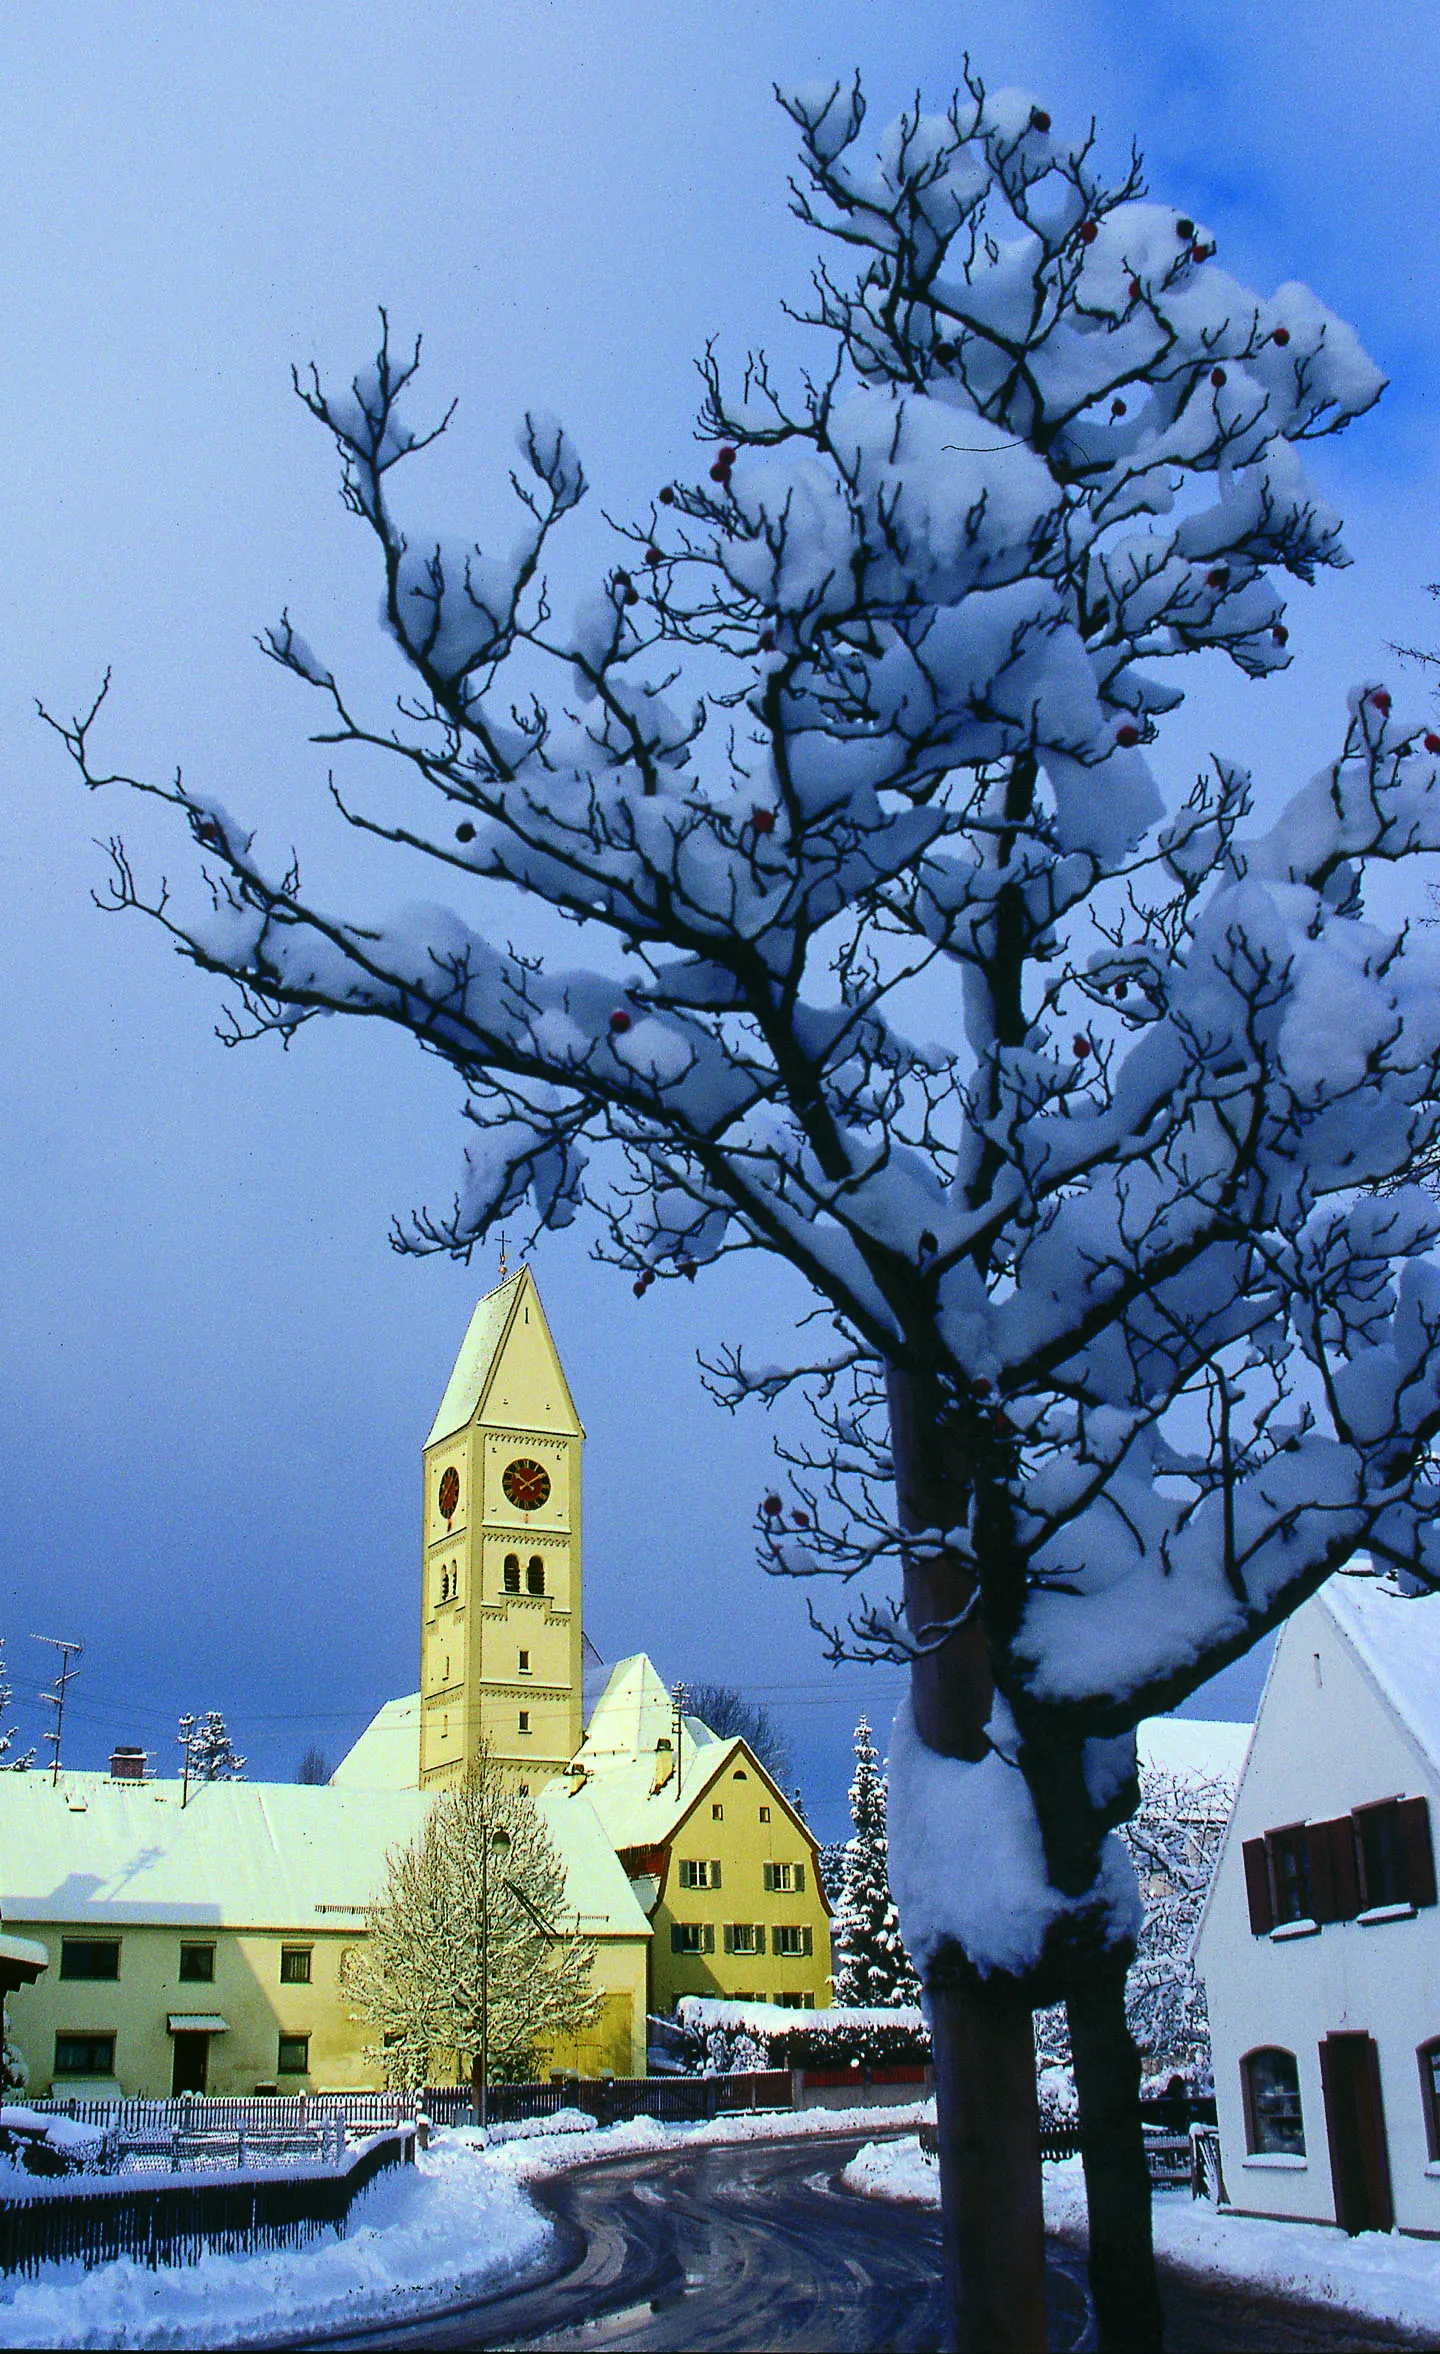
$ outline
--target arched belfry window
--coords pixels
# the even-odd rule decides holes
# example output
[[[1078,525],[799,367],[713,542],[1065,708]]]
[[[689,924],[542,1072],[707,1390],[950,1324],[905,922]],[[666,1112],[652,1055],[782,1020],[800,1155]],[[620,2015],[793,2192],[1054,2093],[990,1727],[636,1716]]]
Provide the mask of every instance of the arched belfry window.
[[[1298,2070],[1295,2054],[1279,2047],[1265,2047],[1248,2054],[1241,2063],[1247,2145],[1251,2154],[1305,2157],[1305,2144]]]
[[[528,1561],[526,1578],[527,1590],[531,1595],[543,1595],[545,1591],[544,1559],[538,1555],[532,1555]]]
[[[507,1555],[504,1560],[503,1571],[504,1590],[508,1593],[520,1593],[520,1565],[518,1556],[512,1553]]]

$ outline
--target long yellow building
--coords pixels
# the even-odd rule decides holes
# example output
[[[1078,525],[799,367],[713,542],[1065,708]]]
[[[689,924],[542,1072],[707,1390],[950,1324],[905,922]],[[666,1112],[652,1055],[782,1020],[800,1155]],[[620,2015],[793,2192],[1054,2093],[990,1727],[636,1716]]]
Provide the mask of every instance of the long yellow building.
[[[518,1789],[533,1797],[566,1867],[568,1905],[595,1946],[602,2015],[588,2035],[545,2059],[581,2073],[644,2073],[647,2011],[668,2012],[680,1994],[702,1992],[813,2007],[830,2001],[829,1920],[815,1844],[798,1813],[746,1746],[680,1714],[644,1655],[619,1663],[583,1726],[581,1533],[583,1432],[531,1273],[525,1267],[478,1303],[424,1448],[419,1690],[383,1706],[324,1788],[240,1782],[193,1786],[132,1779],[133,1753],[117,1752],[113,1774],[0,1775],[0,1916],[46,1948],[50,1967],[10,1997],[11,2034],[28,2061],[33,2092],[152,2094],[359,2087],[380,2081],[369,2029],[347,2003],[339,1966],[383,1888],[386,1853],[414,1837],[436,1792],[459,1781],[483,1744]]]

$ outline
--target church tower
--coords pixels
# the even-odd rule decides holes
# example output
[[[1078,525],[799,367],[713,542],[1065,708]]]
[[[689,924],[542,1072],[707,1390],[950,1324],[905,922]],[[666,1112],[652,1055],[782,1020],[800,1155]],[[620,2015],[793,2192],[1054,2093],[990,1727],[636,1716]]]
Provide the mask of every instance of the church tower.
[[[460,1782],[483,1737],[498,1763],[532,1793],[571,1760],[581,1742],[581,1455],[584,1436],[530,1270],[524,1267],[478,1303],[425,1447],[420,1726],[420,1787]]]

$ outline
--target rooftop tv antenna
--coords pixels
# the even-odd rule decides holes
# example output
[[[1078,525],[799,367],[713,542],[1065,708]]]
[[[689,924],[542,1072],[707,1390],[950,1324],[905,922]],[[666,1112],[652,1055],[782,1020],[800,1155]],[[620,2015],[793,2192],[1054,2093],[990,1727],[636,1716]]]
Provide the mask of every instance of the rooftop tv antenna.
[[[66,1639],[41,1636],[31,1636],[35,1640],[53,1645],[61,1654],[61,1662],[57,1675],[54,1689],[46,1691],[40,1696],[57,1710],[53,1731],[46,1733],[42,1738],[53,1747],[52,1773],[52,1787],[57,1785],[61,1761],[61,1743],[65,1702],[68,1683],[76,1672],[71,1662],[82,1655],[83,1647],[79,1642]]]

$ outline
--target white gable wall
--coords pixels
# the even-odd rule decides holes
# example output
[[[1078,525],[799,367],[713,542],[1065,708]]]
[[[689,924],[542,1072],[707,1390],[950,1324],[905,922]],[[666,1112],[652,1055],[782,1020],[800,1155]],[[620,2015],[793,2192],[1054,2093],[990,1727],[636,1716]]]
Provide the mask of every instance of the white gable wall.
[[[1243,1842],[1295,1823],[1342,1816],[1365,1804],[1401,1796],[1428,1796],[1434,1829],[1440,1830],[1440,1773],[1379,1692],[1321,1595],[1305,1606],[1281,1632],[1235,1808],[1197,1942],[1197,1960],[1207,1988],[1226,2188],[1237,2208],[1333,2223],[1335,2215],[1318,2046],[1327,2033],[1366,2032],[1377,2042],[1397,2225],[1440,2234],[1440,2170],[1429,2167],[1417,2048],[1440,2034],[1440,1908],[1429,1906],[1407,1921],[1334,1923],[1303,1937],[1251,1933],[1242,1852]],[[1247,2154],[1241,2079],[1243,2055],[1265,2044],[1289,2049],[1298,2061],[1306,2150],[1304,2162]]]

